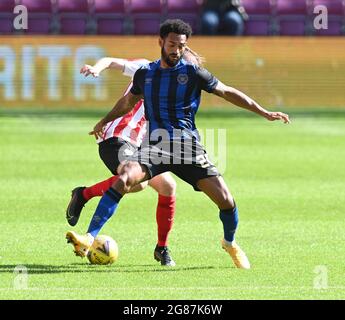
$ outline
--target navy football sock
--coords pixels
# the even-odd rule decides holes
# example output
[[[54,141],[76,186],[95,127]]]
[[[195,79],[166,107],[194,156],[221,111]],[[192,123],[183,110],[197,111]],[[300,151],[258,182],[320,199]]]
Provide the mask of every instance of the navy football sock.
[[[106,191],[100,200],[95,212],[91,221],[87,232],[91,234],[95,238],[103,226],[107,221],[114,213],[118,205],[118,204],[122,197],[123,196],[111,187],[108,191]]]
[[[219,216],[223,224],[224,234],[224,238],[227,242],[231,242],[234,241],[234,237],[238,223],[239,218],[238,217],[238,210],[236,206],[235,208],[231,209],[224,210],[220,210]]]

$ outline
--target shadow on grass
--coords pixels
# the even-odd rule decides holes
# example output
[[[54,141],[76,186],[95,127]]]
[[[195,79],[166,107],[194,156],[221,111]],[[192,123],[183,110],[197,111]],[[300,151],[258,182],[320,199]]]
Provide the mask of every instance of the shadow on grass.
[[[69,273],[119,273],[117,272],[126,273],[141,273],[145,272],[149,273],[164,272],[170,272],[187,271],[196,270],[217,269],[213,266],[199,266],[177,267],[172,268],[160,266],[159,267],[152,265],[122,265],[118,264],[101,266],[99,265],[91,265],[87,263],[75,263],[67,265],[60,265],[28,264],[20,265],[27,267],[27,274],[46,274]],[[0,273],[13,273],[17,265],[0,265]]]

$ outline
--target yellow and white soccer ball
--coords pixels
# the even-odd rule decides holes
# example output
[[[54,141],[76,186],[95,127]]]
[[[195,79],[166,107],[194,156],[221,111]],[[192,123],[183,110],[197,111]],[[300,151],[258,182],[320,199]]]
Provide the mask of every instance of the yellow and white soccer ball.
[[[91,264],[106,265],[111,264],[117,260],[119,252],[118,246],[115,240],[109,236],[103,235],[98,235],[95,239],[88,253],[87,257]]]

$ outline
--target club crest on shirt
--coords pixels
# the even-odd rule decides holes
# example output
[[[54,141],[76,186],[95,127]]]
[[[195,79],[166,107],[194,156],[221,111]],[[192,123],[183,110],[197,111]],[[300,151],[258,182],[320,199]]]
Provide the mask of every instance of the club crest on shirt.
[[[188,75],[186,74],[180,74],[177,76],[177,80],[179,84],[184,85],[188,82]]]

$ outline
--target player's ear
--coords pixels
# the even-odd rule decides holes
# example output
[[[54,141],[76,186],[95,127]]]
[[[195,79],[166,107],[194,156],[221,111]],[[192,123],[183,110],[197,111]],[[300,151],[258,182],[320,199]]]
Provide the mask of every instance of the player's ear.
[[[162,49],[164,45],[164,40],[160,37],[159,38],[159,45]]]

